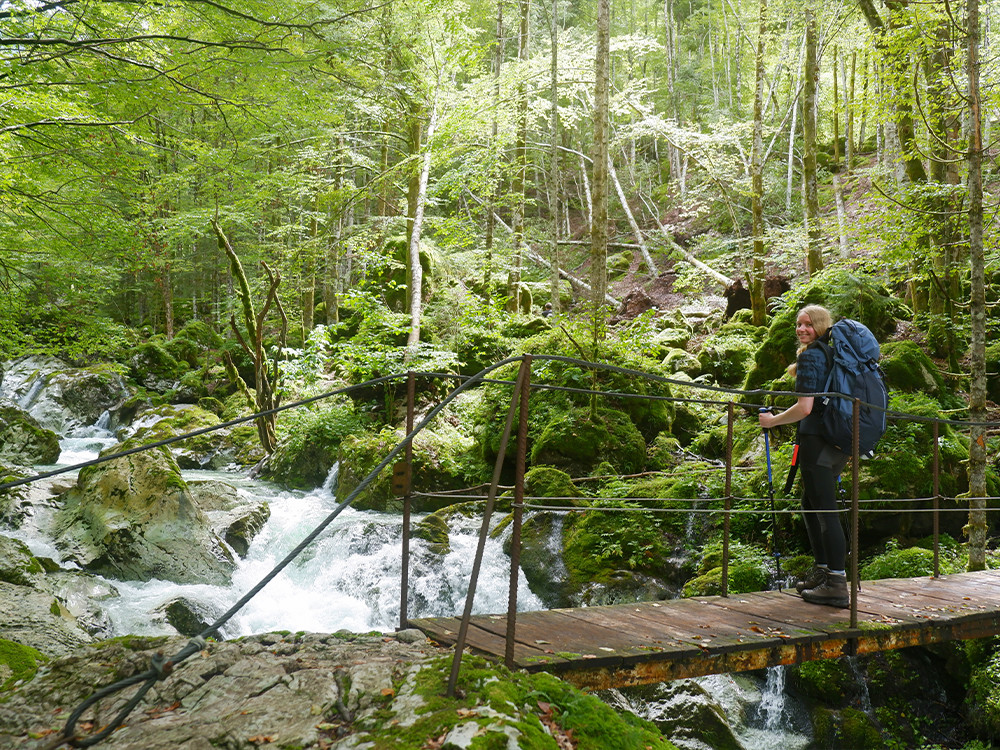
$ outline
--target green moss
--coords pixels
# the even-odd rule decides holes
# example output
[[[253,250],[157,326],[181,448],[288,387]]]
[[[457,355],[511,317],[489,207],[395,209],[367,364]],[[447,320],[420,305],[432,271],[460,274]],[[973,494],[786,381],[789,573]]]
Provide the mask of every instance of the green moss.
[[[622,474],[641,472],[645,462],[646,445],[642,435],[628,416],[622,412],[610,409],[600,409],[593,416],[589,409],[572,409],[553,418],[544,428],[532,448],[531,459],[533,464],[548,464],[565,470],[572,475],[585,474],[602,460],[607,460]]]
[[[409,726],[393,725],[391,706],[379,710],[374,723],[378,728],[357,737],[378,750],[402,747],[418,748],[462,725],[474,722],[480,729],[470,748],[507,748],[508,740],[502,726],[516,731],[518,746],[535,750],[555,750],[559,747],[549,727],[563,733],[571,732],[579,750],[666,750],[672,747],[652,724],[632,716],[624,717],[596,698],[580,691],[548,674],[511,673],[502,667],[492,667],[481,658],[467,655],[463,659],[456,686],[457,699],[445,697],[447,676],[450,672],[450,657],[442,658],[439,664],[421,670],[416,677],[415,691],[423,701],[417,721]]]
[[[15,642],[0,638],[0,677],[7,675],[6,679],[0,684],[0,693],[9,690],[17,684],[22,682],[29,681],[34,677],[41,663],[48,661],[48,657],[31,647]]]
[[[578,504],[573,498],[581,498],[582,494],[573,482],[567,473],[550,466],[538,466],[530,469],[525,476],[525,487],[526,493],[532,496],[548,498],[545,504],[570,506]]]
[[[842,659],[826,659],[802,663],[790,669],[790,680],[797,690],[809,697],[829,705],[843,705],[854,688],[855,678]]]

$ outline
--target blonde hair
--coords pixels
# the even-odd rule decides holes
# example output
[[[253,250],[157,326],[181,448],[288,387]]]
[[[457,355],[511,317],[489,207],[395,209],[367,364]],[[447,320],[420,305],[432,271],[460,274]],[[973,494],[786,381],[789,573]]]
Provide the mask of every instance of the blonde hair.
[[[796,322],[798,317],[804,314],[808,316],[811,324],[818,338],[822,337],[829,331],[833,324],[832,315],[828,309],[818,304],[809,304],[800,309],[796,316]],[[788,374],[795,376],[797,361],[791,364],[787,369]],[[796,357],[809,346],[807,345],[800,345],[796,353]]]

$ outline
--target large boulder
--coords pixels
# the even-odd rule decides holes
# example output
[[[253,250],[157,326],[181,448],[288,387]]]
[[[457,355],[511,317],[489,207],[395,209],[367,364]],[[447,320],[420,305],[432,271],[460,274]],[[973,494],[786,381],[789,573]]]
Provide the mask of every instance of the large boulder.
[[[60,434],[66,434],[77,428],[96,424],[101,419],[113,421],[115,414],[130,396],[131,391],[118,371],[108,364],[82,368],[71,368],[55,358],[24,357],[10,363],[4,370],[1,393],[34,417],[42,427]]]
[[[157,442],[220,425],[222,420],[215,414],[199,406],[191,404],[165,404],[142,411],[127,429],[121,432],[122,436],[145,443]],[[242,450],[234,438],[234,430],[229,427],[213,430],[170,444],[170,450],[181,469],[221,469],[233,463],[242,463],[239,457]]]
[[[28,413],[9,403],[0,403],[0,459],[26,465],[45,464],[53,464],[58,460],[60,449],[58,437],[53,431],[45,429]]]
[[[533,465],[545,464],[559,468],[574,476],[586,475],[601,462],[607,461],[621,474],[637,473],[643,469],[646,455],[646,446],[642,434],[626,413],[610,409],[600,409],[593,415],[589,409],[572,408],[568,412],[554,416],[536,439],[531,451],[531,460]]]
[[[155,578],[182,583],[218,583],[227,580],[234,566],[231,554],[212,529],[210,520],[198,506],[181,475],[177,463],[165,447],[136,453],[82,469],[76,486],[63,495],[64,506],[57,515],[54,524],[58,546],[65,557],[89,571],[120,580],[149,580]],[[112,450],[120,451],[134,446],[125,442]]]
[[[81,646],[94,640],[92,636],[79,626],[58,599],[50,593],[29,587],[0,581],[0,632],[4,639],[22,644],[50,656],[65,656],[72,653]]]

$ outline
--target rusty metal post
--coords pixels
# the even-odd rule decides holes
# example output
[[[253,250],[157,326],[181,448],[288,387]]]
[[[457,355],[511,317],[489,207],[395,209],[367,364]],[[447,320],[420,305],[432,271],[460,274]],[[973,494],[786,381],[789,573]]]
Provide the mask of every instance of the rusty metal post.
[[[508,411],[495,465],[492,481],[488,494],[476,553],[473,564],[465,606],[456,641],[454,655],[446,693],[447,697],[454,697],[457,680],[470,622],[479,573],[483,558],[486,538],[498,488],[500,477],[513,424],[514,416],[520,397],[522,384],[527,376],[529,366],[523,357],[513,391],[511,405]]]
[[[521,386],[518,433],[517,437],[512,532],[510,551],[510,582],[505,641],[505,666],[509,669],[514,669],[514,650],[516,630],[517,593],[520,563],[521,541],[521,529],[523,516],[524,480],[526,461],[527,437],[529,406],[531,355],[526,355],[524,360],[525,374]]]
[[[939,422],[935,420],[933,424],[933,516],[933,542],[934,564],[934,578],[940,578],[940,546],[939,542],[940,524],[940,497]]]
[[[412,489],[411,482],[412,475],[413,441],[411,440],[406,443],[404,461],[407,467],[406,475],[407,479],[403,501],[401,578],[400,611],[399,630],[408,628],[408,576],[410,552],[410,534]],[[415,374],[411,371],[407,372],[407,400],[406,433],[408,436],[414,430],[415,400]]]
[[[730,533],[730,517],[732,494],[732,457],[735,411],[733,401],[729,401],[727,411],[726,471],[725,476],[724,525],[721,584],[721,593],[722,597],[728,597],[728,580]]]
[[[851,562],[850,626],[853,630],[858,627],[857,599],[859,584],[859,516],[860,450],[860,399],[855,398],[853,404],[852,491],[851,524],[852,532],[851,549],[852,547]]]

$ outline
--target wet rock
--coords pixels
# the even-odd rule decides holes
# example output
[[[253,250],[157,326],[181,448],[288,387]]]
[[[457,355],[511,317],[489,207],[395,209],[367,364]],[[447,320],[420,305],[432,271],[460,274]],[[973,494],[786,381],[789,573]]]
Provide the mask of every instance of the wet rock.
[[[93,641],[92,636],[79,626],[71,615],[52,594],[29,587],[0,582],[0,632],[3,638],[34,648],[44,654],[52,656],[66,656],[81,646]]]
[[[0,459],[28,465],[41,464],[53,464],[58,460],[60,449],[58,438],[55,433],[42,427],[30,414],[9,403],[0,403]]]
[[[219,583],[228,579],[234,564],[231,555],[211,528],[210,520],[197,505],[169,451],[159,448],[139,452],[81,470],[77,485],[61,497],[65,505],[57,514],[54,525],[58,546],[67,558],[89,571],[120,580],[148,580],[155,578],[182,583]],[[119,451],[133,446],[125,442],[112,450]]]
[[[162,611],[165,615],[167,622],[182,635],[195,636],[205,631],[224,611],[207,603],[193,600],[187,597],[178,597],[156,609],[158,612]]]
[[[6,367],[3,375],[2,394],[30,413],[42,427],[64,435],[79,427],[94,425],[106,412],[110,419],[132,393],[122,377],[113,367],[105,365],[83,368],[71,368],[56,358],[30,356],[15,360]]]

